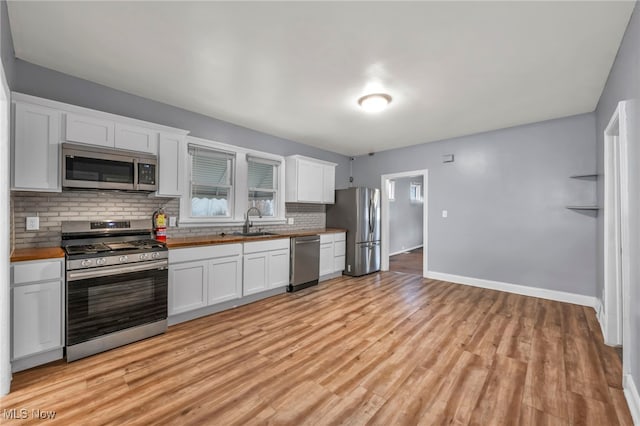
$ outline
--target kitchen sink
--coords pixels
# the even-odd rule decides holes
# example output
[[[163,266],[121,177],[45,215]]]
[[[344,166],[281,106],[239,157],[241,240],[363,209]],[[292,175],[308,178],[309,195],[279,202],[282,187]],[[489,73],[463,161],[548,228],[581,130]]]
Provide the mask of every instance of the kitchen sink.
[[[258,232],[251,232],[245,233],[239,232],[235,232],[234,235],[245,236],[268,236],[277,235],[279,234],[268,232],[260,231]]]

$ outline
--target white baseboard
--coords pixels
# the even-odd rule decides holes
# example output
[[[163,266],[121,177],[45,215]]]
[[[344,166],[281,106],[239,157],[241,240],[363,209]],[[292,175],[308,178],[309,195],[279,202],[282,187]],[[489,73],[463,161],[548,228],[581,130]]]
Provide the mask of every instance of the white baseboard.
[[[630,374],[626,374],[623,378],[623,387],[626,400],[628,405],[635,425],[640,425],[640,396],[637,388],[634,382],[633,378]]]
[[[596,301],[596,305],[595,309],[596,311],[596,316],[602,332],[605,342],[607,342],[606,321],[607,321],[604,309],[604,306],[601,299],[597,297]]]
[[[460,284],[512,293],[551,300],[570,303],[595,308],[597,305],[597,298],[595,297],[582,295],[560,291],[501,282],[437,272],[429,271],[427,274],[427,278],[435,279]]]
[[[416,246],[408,248],[395,252],[389,254],[390,257],[393,256],[407,252],[409,252],[416,249],[424,247],[423,246],[423,244],[421,244]]]

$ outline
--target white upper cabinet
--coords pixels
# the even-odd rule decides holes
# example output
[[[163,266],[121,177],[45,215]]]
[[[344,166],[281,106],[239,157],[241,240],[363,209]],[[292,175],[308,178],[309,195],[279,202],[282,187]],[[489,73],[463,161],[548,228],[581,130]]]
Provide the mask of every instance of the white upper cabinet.
[[[174,197],[181,196],[183,187],[186,150],[186,136],[180,135],[161,133],[160,135],[158,153],[158,164],[159,181],[157,195]]]
[[[57,192],[61,191],[59,144],[60,138],[60,112],[54,109],[26,103],[16,102],[14,112],[14,137],[12,145],[12,171],[11,188],[17,190],[25,190]]]
[[[286,202],[292,202],[330,204],[335,203],[335,170],[336,164],[307,157],[295,155],[286,158]]]
[[[159,190],[156,195],[175,197],[181,195],[186,151],[184,147],[188,131],[89,109],[19,93],[12,92],[13,114],[12,161],[11,190],[61,192],[60,142],[69,142],[158,155]]]
[[[67,112],[65,122],[65,141],[82,143],[112,148],[114,147],[115,135],[115,122],[111,120],[107,120],[99,118],[70,113]]]
[[[157,154],[158,150],[158,132],[147,128],[136,126],[115,123],[115,148],[127,150]]]

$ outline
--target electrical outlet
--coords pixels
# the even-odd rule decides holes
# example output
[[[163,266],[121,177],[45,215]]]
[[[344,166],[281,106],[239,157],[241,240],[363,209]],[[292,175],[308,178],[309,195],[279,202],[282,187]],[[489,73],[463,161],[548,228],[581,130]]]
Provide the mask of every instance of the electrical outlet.
[[[39,230],[39,218],[40,217],[37,216],[33,217],[27,217],[26,220],[26,230],[31,231],[35,230]]]
[[[443,218],[447,218],[448,216],[448,211],[446,210],[442,210],[442,216]]]
[[[288,222],[286,222],[290,225],[293,225],[294,223],[294,219],[293,217],[289,217],[288,220]]]
[[[177,217],[173,216],[169,217],[169,226],[171,227],[175,227],[177,224]]]

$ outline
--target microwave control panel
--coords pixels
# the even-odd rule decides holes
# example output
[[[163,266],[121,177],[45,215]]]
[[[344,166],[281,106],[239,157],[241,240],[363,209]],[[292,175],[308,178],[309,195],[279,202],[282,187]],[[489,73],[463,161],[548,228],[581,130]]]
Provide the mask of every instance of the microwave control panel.
[[[138,183],[146,185],[155,185],[156,173],[156,166],[153,164],[142,163],[138,163]]]

